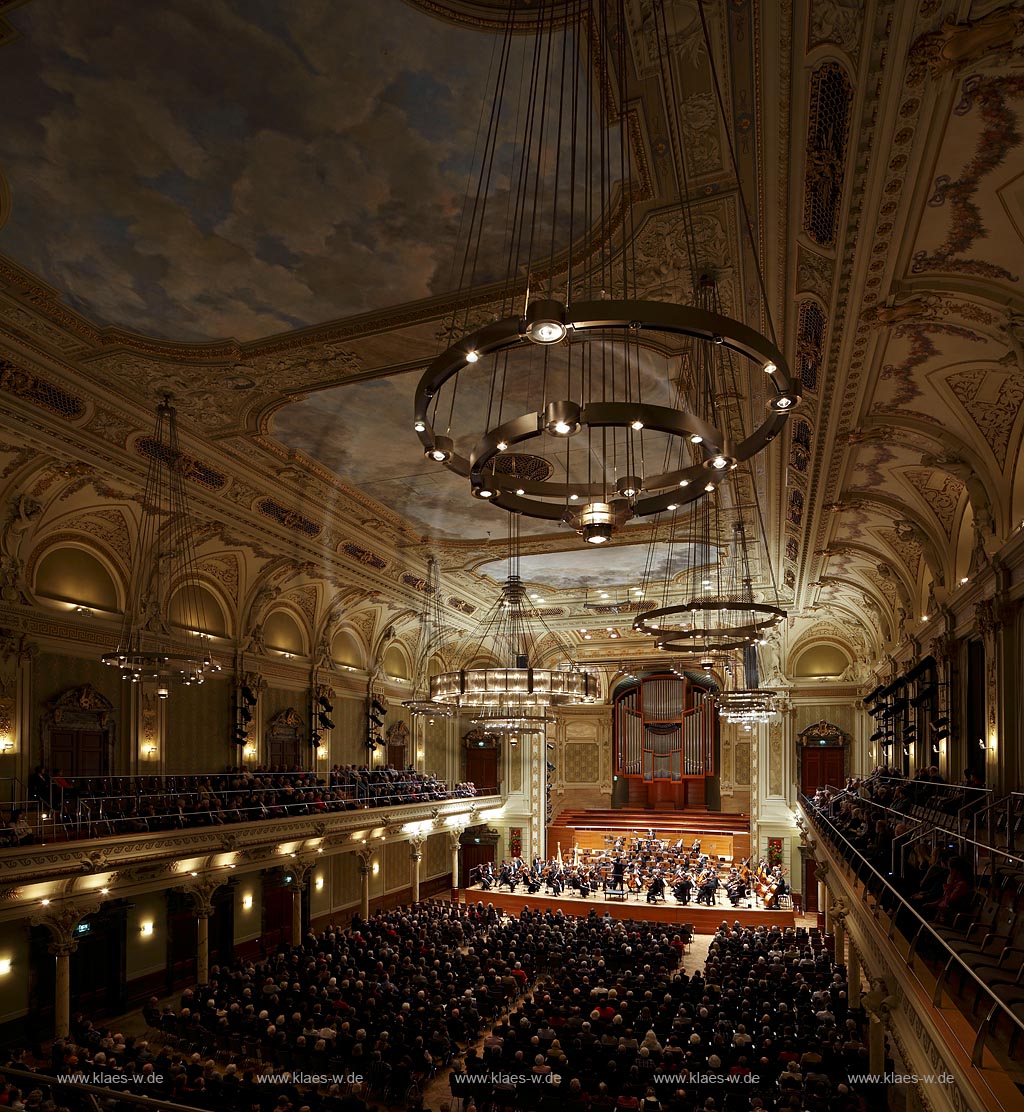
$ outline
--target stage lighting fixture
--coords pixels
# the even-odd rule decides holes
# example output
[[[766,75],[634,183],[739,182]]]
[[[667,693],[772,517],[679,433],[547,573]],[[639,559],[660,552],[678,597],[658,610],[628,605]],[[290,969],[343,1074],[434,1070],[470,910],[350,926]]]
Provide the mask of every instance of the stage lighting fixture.
[[[325,713],[321,712],[317,715],[320,727],[329,730],[334,729],[335,724]]]
[[[243,685],[241,689],[242,700],[249,706],[254,706],[257,702],[257,696],[249,686]]]
[[[372,709],[378,714],[383,716],[387,714],[387,707],[376,698],[372,699]]]
[[[334,707],[325,696],[320,696],[317,701],[322,710],[328,714],[333,713]]]

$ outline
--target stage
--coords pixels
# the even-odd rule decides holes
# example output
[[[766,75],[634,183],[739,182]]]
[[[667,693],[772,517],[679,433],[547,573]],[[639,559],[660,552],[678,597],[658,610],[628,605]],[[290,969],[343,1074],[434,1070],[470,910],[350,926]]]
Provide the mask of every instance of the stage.
[[[703,904],[680,905],[670,895],[666,901],[648,904],[645,897],[622,899],[606,899],[599,893],[586,899],[564,893],[557,897],[539,894],[531,895],[524,892],[514,894],[494,888],[486,891],[477,886],[456,891],[456,898],[463,902],[491,904],[511,916],[517,917],[524,908],[545,911],[561,910],[566,915],[587,916],[592,909],[600,916],[608,914],[617,919],[643,920],[671,925],[692,924],[697,934],[713,934],[724,919],[731,923],[738,921],[744,926],[773,925],[783,929],[795,926],[795,914],[792,908],[781,910],[750,909],[744,900],[736,909],[726,900],[709,907]]]

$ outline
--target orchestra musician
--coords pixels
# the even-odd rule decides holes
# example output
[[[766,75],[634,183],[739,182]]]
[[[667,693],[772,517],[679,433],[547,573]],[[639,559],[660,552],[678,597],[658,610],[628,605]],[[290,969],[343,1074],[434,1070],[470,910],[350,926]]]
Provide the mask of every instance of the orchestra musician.
[[[490,890],[493,886],[494,882],[493,864],[490,862],[486,862],[481,869],[480,878],[480,884],[484,891]]]
[[[659,872],[654,877],[649,886],[647,892],[647,902],[653,904],[656,900],[660,899],[664,900],[665,883],[663,878]]]
[[[681,876],[676,883],[673,889],[674,898],[680,903],[684,905],[689,904],[693,886],[693,882],[692,878],[688,872],[683,872]]]

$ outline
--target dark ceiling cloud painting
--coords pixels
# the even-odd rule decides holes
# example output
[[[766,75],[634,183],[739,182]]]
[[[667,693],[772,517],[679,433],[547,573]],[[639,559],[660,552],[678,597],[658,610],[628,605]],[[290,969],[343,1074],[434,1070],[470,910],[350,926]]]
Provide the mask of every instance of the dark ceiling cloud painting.
[[[467,184],[471,180],[480,114],[491,84],[493,37],[432,18],[397,0],[175,0],[170,4],[133,1],[30,0],[7,15],[18,36],[0,56],[0,164],[14,198],[8,221],[0,232],[0,251],[60,290],[71,305],[96,321],[176,340],[251,339],[447,291]],[[491,194],[500,209],[517,144],[512,135],[503,143]],[[496,244],[481,254],[500,268],[505,257]],[[503,277],[502,268],[479,278]]]

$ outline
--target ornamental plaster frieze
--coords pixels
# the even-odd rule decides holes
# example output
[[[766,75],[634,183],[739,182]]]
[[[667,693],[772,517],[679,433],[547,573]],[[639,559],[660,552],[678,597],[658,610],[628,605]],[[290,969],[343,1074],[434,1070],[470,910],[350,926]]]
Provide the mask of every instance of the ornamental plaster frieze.
[[[241,823],[217,830],[203,828],[178,831],[0,850],[0,889],[20,888],[111,871],[131,880],[179,872],[180,862],[210,858],[212,867],[225,868],[234,863],[250,866],[288,863],[288,855],[304,848],[314,853],[318,848],[353,848],[371,830],[384,831],[384,841],[403,838],[406,824],[429,823],[438,830],[448,829],[454,820],[469,825],[481,811],[504,806],[504,795],[472,800],[461,799],[395,806],[386,811],[367,809],[324,814],[312,822],[308,816],[264,822]],[[8,893],[8,901],[18,898]]]
[[[851,160],[847,225],[836,259],[839,276],[829,308],[829,318],[835,320],[851,318],[850,307],[856,297],[866,306],[879,301],[882,278],[877,266],[892,243],[893,221],[908,174],[914,164],[910,156],[923,98],[904,89],[898,113],[898,122],[892,136],[885,196],[879,209],[870,256],[865,250],[864,229],[857,218],[863,209],[876,167],[862,156]],[[823,511],[834,500],[846,465],[846,453],[833,450],[835,438],[855,425],[866,372],[867,352],[873,326],[861,318],[852,337],[849,329],[833,329],[822,369],[827,370],[845,364],[844,390],[823,392],[808,486],[802,552],[798,569],[798,583],[809,583],[821,565],[814,551],[824,549],[835,523],[831,514]],[[869,91],[861,103],[852,129],[861,150],[870,149],[884,116],[880,104],[887,61],[891,65],[895,53],[892,40],[893,2],[878,4],[870,37],[872,48],[859,83]],[[917,12],[914,33],[926,30],[933,20],[927,13]],[[875,269],[853,281],[855,268],[859,265]],[[929,0],[924,0],[921,8],[933,6]]]

